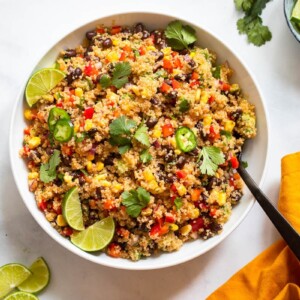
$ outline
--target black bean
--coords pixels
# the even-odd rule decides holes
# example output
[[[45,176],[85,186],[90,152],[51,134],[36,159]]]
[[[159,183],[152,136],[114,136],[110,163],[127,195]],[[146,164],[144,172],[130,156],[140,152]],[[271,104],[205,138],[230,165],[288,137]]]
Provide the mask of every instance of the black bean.
[[[189,49],[182,49],[184,50],[180,50],[179,52],[181,55],[185,55],[190,53]]]
[[[242,113],[242,109],[238,108],[237,110],[231,113],[231,115],[230,115],[233,120],[236,121],[241,117]]]
[[[98,199],[102,199],[102,192],[101,188],[97,188],[96,191],[97,200]]]
[[[243,194],[242,191],[238,190],[234,190],[231,194],[230,197],[232,201],[232,203],[236,203],[240,201],[239,200],[242,198]]]
[[[165,169],[165,165],[161,163],[158,163],[158,166],[161,171],[164,171]]]
[[[106,38],[103,42],[102,45],[104,49],[106,49],[112,47],[113,43],[112,45],[112,40],[110,38]]]
[[[144,24],[142,23],[137,23],[134,27],[133,32],[134,30],[134,34],[135,33],[143,32],[145,28]]]
[[[222,230],[223,226],[222,228],[222,225],[217,223],[213,221],[209,226],[209,229],[213,232],[211,233],[215,233],[215,234]]]
[[[78,66],[74,71],[74,75],[78,78],[82,75],[82,71]]]
[[[172,91],[168,93],[167,96],[168,97],[170,101],[167,103],[169,103],[174,106],[175,104],[176,106],[176,101],[178,96],[178,92],[176,91]]]
[[[198,156],[199,154],[199,150],[200,149],[196,148],[191,151],[187,152],[188,155],[193,156]]]
[[[172,86],[172,81],[168,79],[167,78],[164,82],[169,85]]]
[[[160,63],[158,63],[154,65],[153,69],[153,73],[155,73],[160,69],[163,67]]]
[[[159,147],[160,149],[160,142],[159,144],[158,140],[155,140],[152,144],[154,147],[158,149]]]
[[[128,27],[124,27],[126,28],[123,28],[122,32],[125,33],[127,33],[132,34],[132,30]]]
[[[150,99],[150,103],[156,106],[157,105],[159,105],[160,101],[155,97],[153,97]]]
[[[71,162],[71,161],[70,157],[62,155],[61,156],[62,163],[66,166],[69,166]]]
[[[206,185],[206,189],[209,191],[211,190],[216,186],[220,184],[221,184],[221,180],[219,178],[213,177],[212,177],[209,182],[207,186]]]
[[[188,82],[189,82],[192,76],[192,73],[188,73],[190,74],[186,74],[186,77],[185,81]]]
[[[93,51],[93,47],[92,46],[88,46],[90,47],[87,47],[86,51],[84,52],[84,56],[85,58],[89,57],[89,52],[92,52]]]
[[[164,55],[164,53],[160,51],[158,51],[156,55],[157,55],[156,61],[158,61],[162,59],[163,59]]]
[[[92,129],[88,131],[89,138],[90,137],[92,137],[93,138],[98,131],[97,128],[92,128]]]
[[[62,184],[62,180],[58,179],[55,179],[53,183],[57,186],[60,187]]]
[[[209,197],[204,193],[203,194],[202,192],[200,197],[202,201],[204,201],[208,200]]]
[[[92,40],[94,36],[95,37],[96,36],[96,32],[93,30],[86,32],[86,37],[88,40]]]
[[[114,157],[112,156],[108,156],[104,161],[104,165],[107,166],[112,166],[114,164],[113,159],[114,161]]]
[[[157,123],[159,121],[155,118],[149,118],[146,122],[147,127],[150,129],[153,128]]]
[[[186,74],[177,74],[174,78],[178,81],[185,81],[186,79]]]
[[[144,30],[142,34],[142,38],[143,40],[149,38],[150,34],[147,30]]]
[[[171,162],[175,159],[175,155],[173,151],[169,151],[165,156],[165,161],[167,162]]]
[[[165,180],[166,180],[166,182],[171,184],[172,183],[176,181],[177,180],[176,176],[175,176],[168,174]]]
[[[188,63],[188,64],[192,69],[196,68],[196,64],[194,60],[192,58]]]
[[[178,168],[182,169],[187,161],[185,157],[182,155],[178,158],[176,165]]]
[[[81,76],[82,72],[83,71],[79,68],[77,68],[71,72],[66,76],[66,81],[67,79],[68,84],[71,84],[74,80],[79,78]]]
[[[167,44],[165,39],[161,39],[161,41],[157,43],[157,46],[159,50],[161,50],[167,47]]]
[[[65,51],[64,58],[70,58],[76,56],[76,50],[74,49],[68,49]]]

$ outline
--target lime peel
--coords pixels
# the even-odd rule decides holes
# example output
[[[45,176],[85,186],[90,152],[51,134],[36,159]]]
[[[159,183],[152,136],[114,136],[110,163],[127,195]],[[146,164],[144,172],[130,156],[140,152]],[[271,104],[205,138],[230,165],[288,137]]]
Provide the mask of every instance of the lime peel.
[[[33,294],[27,292],[19,291],[11,294],[4,298],[4,300],[38,300],[39,298]]]

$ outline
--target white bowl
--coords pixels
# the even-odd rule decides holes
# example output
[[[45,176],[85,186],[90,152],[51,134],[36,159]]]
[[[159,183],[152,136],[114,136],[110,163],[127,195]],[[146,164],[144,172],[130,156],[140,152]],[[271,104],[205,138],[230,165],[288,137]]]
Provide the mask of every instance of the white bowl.
[[[255,202],[249,191],[245,189],[245,194],[241,201],[233,210],[231,218],[225,225],[222,233],[206,241],[198,240],[184,244],[180,250],[170,253],[163,253],[158,256],[148,258],[135,262],[127,260],[112,258],[103,253],[94,254],[85,252],[76,247],[67,239],[61,236],[51,226],[37,206],[32,193],[28,190],[27,175],[27,169],[23,160],[19,158],[18,151],[22,147],[23,131],[26,125],[23,115],[25,106],[24,95],[25,83],[20,93],[13,111],[10,132],[10,154],[11,164],[16,184],[23,200],[32,215],[38,223],[51,237],[65,248],[86,259],[99,264],[122,269],[139,270],[156,269],[179,264],[192,259],[206,252],[214,247],[229,235],[241,222],[246,216]],[[250,102],[256,105],[258,136],[253,140],[248,142],[243,156],[249,165],[249,172],[257,183],[261,184],[264,175],[268,149],[268,119],[263,100],[261,94],[253,77],[237,55],[212,34],[196,25],[183,20],[183,22],[192,26],[196,30],[200,47],[206,47],[215,51],[219,62],[227,60],[234,71],[232,81],[239,83]],[[125,13],[110,16],[93,21],[73,31],[53,46],[42,58],[29,74],[38,69],[52,65],[61,49],[71,48],[81,43],[86,31],[93,29],[98,24],[103,24],[110,26],[115,24],[122,25],[132,25],[138,22],[143,22],[150,29],[165,28],[168,23],[176,18],[171,16],[152,13]]]

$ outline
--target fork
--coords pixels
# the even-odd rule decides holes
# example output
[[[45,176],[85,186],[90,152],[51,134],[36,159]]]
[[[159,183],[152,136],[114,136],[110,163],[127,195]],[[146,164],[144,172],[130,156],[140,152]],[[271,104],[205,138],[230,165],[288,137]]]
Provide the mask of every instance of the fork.
[[[262,208],[278,231],[289,247],[298,259],[300,262],[300,236],[282,214],[274,207],[270,201],[264,194],[254,181],[253,179],[245,169],[241,163],[240,163],[238,169],[237,169],[240,175],[247,186]],[[239,155],[239,163],[242,162],[242,152]]]

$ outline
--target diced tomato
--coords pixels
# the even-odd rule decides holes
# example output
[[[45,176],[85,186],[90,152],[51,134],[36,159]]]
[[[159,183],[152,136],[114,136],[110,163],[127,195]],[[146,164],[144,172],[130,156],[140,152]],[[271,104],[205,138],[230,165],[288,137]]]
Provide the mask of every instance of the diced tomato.
[[[90,64],[86,66],[85,66],[84,70],[84,74],[87,76],[91,76],[96,75],[98,74],[98,70]]]
[[[229,185],[235,188],[235,181],[233,177],[230,177],[229,180]]]
[[[234,172],[233,177],[235,180],[239,180],[241,177],[239,173],[235,173]]]
[[[200,189],[193,189],[190,194],[191,196],[191,200],[194,201],[198,201],[200,197],[202,190]]]
[[[23,132],[24,132],[25,135],[29,135],[30,133],[30,128],[28,127],[26,128],[25,128]]]
[[[180,82],[176,81],[178,80],[172,79],[172,85],[173,89],[177,89],[180,88],[181,85]]]
[[[210,128],[209,138],[212,142],[220,138],[220,134],[219,133],[215,131],[215,129],[213,125],[211,125]]]
[[[124,61],[126,59],[126,55],[124,51],[123,51],[120,56],[119,61]]]
[[[177,196],[174,195],[170,197],[171,203],[174,204],[174,202]],[[177,191],[176,189],[175,193]]]
[[[203,211],[207,211],[209,208],[209,207],[205,201],[201,201],[199,204],[199,208]]]
[[[171,191],[175,193],[177,193],[177,186],[176,188],[175,184],[172,184],[170,187]],[[176,197],[175,195],[173,201],[174,201]]]
[[[208,102],[210,104],[211,104],[215,101],[215,97],[213,95],[209,97]]]
[[[62,145],[61,147],[62,153],[68,156],[70,156],[74,153],[73,152],[72,148],[66,145]]]
[[[160,88],[161,92],[163,93],[167,93],[171,90],[171,86],[164,82],[163,82],[161,87]]]
[[[169,71],[171,71],[173,68],[172,62],[168,59],[164,59],[163,62],[163,68]]]
[[[164,138],[165,138],[174,134],[174,129],[172,125],[173,124],[166,124],[162,126],[162,133]]]
[[[75,95],[75,90],[74,89],[70,89],[69,92],[71,95]]]
[[[121,32],[122,31],[122,27],[120,26],[113,26],[111,30],[111,34],[113,35]]]
[[[175,68],[181,69],[182,68],[182,64],[180,59],[177,57],[176,57],[173,62],[174,69]]]
[[[109,200],[105,200],[103,204],[103,208],[106,210],[112,210],[116,208],[115,204],[114,204],[113,200],[107,199]]]
[[[115,258],[119,258],[121,255],[121,250],[122,250],[120,245],[116,243],[112,243],[108,246],[107,253],[108,255]]]
[[[142,45],[139,49],[140,56],[141,55],[145,55],[146,53],[146,48],[143,46]]]
[[[103,28],[99,28],[95,31],[98,31],[96,32],[102,34],[105,33],[105,29]]]
[[[65,227],[63,230],[63,234],[66,236],[71,236],[73,233],[73,229],[69,227]]]
[[[191,87],[192,87],[200,85],[200,81],[198,80],[194,80],[189,84],[190,86]]]
[[[176,175],[179,179],[183,179],[187,176],[186,172],[185,172],[182,170],[178,170],[177,172],[176,170]]]
[[[63,105],[61,101],[59,101],[58,103],[57,101],[56,107],[63,107]]]
[[[216,214],[217,210],[215,208],[211,208],[209,214],[210,216],[214,217]]]
[[[42,200],[42,201],[38,203],[38,206],[41,211],[45,211],[47,208],[47,202]]]
[[[58,206],[54,208],[54,205],[53,208],[54,212],[55,210],[55,213],[59,215],[60,214],[62,214],[62,209],[60,204],[59,206]]]
[[[83,114],[86,120],[87,119],[92,119],[93,117],[94,112],[94,108],[93,107],[89,107],[85,109]]]
[[[192,220],[190,224],[192,227],[192,231],[195,232],[204,227],[204,219],[201,217],[198,218],[193,220]]]
[[[165,213],[165,222],[172,223],[176,222],[175,221],[175,216],[171,213],[167,213],[169,212]]]
[[[239,162],[237,158],[237,157],[234,156],[230,158],[230,161],[232,168],[237,169],[239,166]]]
[[[167,224],[163,224],[162,220],[160,219],[152,226],[149,233],[150,237],[155,237],[160,236],[166,234],[169,230],[169,226]]]
[[[230,89],[230,84],[226,83],[222,81],[219,81],[221,91],[229,91]]]
[[[199,78],[199,74],[198,73],[194,71],[192,74],[191,79],[194,80],[198,80]]]
[[[128,45],[126,45],[123,47],[123,51],[128,52],[132,52],[132,48]]]

